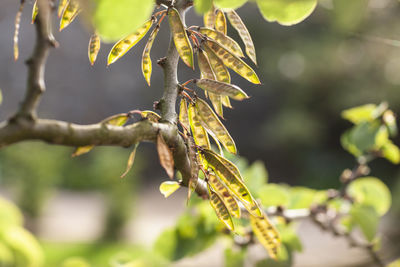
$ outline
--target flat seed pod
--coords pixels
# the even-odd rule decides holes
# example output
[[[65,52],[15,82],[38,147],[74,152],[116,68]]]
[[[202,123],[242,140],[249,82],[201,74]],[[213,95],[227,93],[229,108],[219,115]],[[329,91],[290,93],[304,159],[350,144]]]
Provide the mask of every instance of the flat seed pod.
[[[112,48],[108,56],[107,65],[109,65],[115,62],[116,61],[126,53],[144,37],[152,25],[154,21],[155,20],[151,19],[147,21],[142,26],[133,33],[132,33],[118,41]]]
[[[185,98],[182,98],[180,104],[179,120],[182,124],[184,128],[184,132],[186,136],[189,132],[190,134],[190,126],[188,114],[187,102]]]
[[[153,44],[158,32],[159,32],[160,27],[161,26],[157,25],[156,26],[151,33],[149,38],[144,49],[142,56],[142,72],[148,85],[149,86],[150,86],[150,82],[152,71],[152,62],[150,56],[150,52]]]
[[[31,23],[33,24],[35,21],[38,14],[38,7],[37,0],[36,0],[33,5],[32,14],[32,18]]]
[[[60,18],[63,13],[64,10],[67,5],[69,0],[60,0],[59,3],[57,13],[58,17]]]
[[[18,40],[19,36],[20,23],[21,19],[21,15],[23,10],[24,4],[23,0],[20,4],[19,9],[16,15],[15,20],[15,28],[13,40],[14,44],[13,43],[14,56],[14,60],[17,61],[19,56]]]
[[[216,55],[220,58],[225,65],[233,70],[241,76],[251,82],[255,84],[260,84],[260,81],[257,75],[251,67],[247,65],[244,61],[216,42],[213,40],[209,39],[205,41],[206,46],[212,49]]]
[[[230,11],[226,13],[231,24],[238,32],[245,46],[246,53],[254,63],[254,64],[258,65],[257,64],[255,49],[253,42],[248,30],[243,22],[237,13],[233,10]]]
[[[229,152],[236,154],[237,150],[233,139],[227,130],[217,116],[203,99],[198,98],[195,103],[196,109],[196,113],[200,119],[203,125],[203,127],[212,132],[216,137]]]
[[[144,111],[142,111],[141,114],[142,118],[148,119],[149,121],[153,122],[157,122],[161,119],[160,115],[159,115],[156,113],[152,111],[148,110]]]
[[[121,178],[125,177],[132,167],[134,162],[135,157],[137,148],[139,144],[140,143],[136,143],[134,146],[133,150],[132,151],[129,156],[126,169],[124,173],[120,176]]]
[[[213,208],[214,209],[219,220],[224,223],[229,230],[234,231],[234,226],[232,218],[228,210],[223,201],[217,193],[208,185],[208,189],[210,197],[210,203]]]
[[[261,217],[257,217],[250,215],[250,222],[254,233],[259,241],[264,247],[267,251],[270,257],[274,259],[277,259],[278,250],[281,242],[279,234],[275,227],[274,227],[265,214]]]
[[[157,149],[160,162],[161,165],[165,170],[170,178],[173,179],[174,175],[174,162],[172,153],[168,146],[165,142],[160,132],[157,136]]]
[[[241,202],[249,204],[253,204],[253,199],[249,191],[242,181],[226,166],[224,164],[219,158],[215,156],[215,153],[207,149],[203,149],[202,154],[209,165],[228,188],[232,194],[236,196]]]
[[[217,31],[225,35],[227,34],[227,24],[226,19],[224,14],[225,13],[220,10],[217,10],[216,14],[215,27],[216,31]]]
[[[193,68],[193,52],[191,44],[187,35],[185,27],[182,22],[179,12],[174,8],[168,10],[168,14],[169,22],[171,31],[173,35],[173,39],[177,50],[182,60],[185,64],[191,68]]]
[[[100,49],[101,41],[100,43],[100,38],[95,32],[91,37],[89,41],[88,52],[88,57],[91,64],[92,65],[94,65],[95,60],[96,61],[98,53]]]
[[[229,108],[232,108],[229,97],[227,96],[223,96],[221,97],[222,105]]]
[[[228,36],[218,31],[209,28],[201,27],[199,30],[199,32],[214,40],[223,46],[227,49],[232,53],[239,57],[243,57],[244,56],[240,46],[237,44],[238,43]]]
[[[207,54],[210,64],[215,74],[215,76],[216,80],[221,82],[230,83],[230,76],[229,72],[222,61],[209,47],[205,46],[204,45],[204,49]]]
[[[204,26],[210,28],[214,28],[215,24],[216,16],[214,7],[212,7],[209,11],[204,14],[203,18],[204,22]]]
[[[194,105],[190,104],[188,108],[188,115],[193,137],[196,144],[197,145],[206,148],[210,149],[211,147],[209,139],[206,131],[203,127],[196,113]]]
[[[215,191],[220,197],[223,201],[228,209],[231,215],[232,215],[237,218],[240,218],[240,209],[238,204],[234,197],[230,194],[228,190],[215,174],[211,173],[209,173],[208,178],[209,186],[210,184]]]
[[[60,22],[60,26],[59,30],[61,31],[66,27],[75,19],[78,14],[80,10],[79,6],[79,2],[76,0],[69,0],[69,1],[63,12]]]
[[[239,170],[236,165],[222,156],[219,155],[213,151],[210,150],[209,152],[214,154],[215,157],[219,157],[218,158],[226,167],[230,169],[231,172],[237,176],[240,180],[244,182],[244,181],[241,175]]]
[[[201,79],[197,80],[194,81],[196,81],[196,85],[204,90],[217,94],[230,97],[233,99],[237,100],[241,100],[249,98],[245,92],[241,90],[238,86],[226,83],[208,79]]]

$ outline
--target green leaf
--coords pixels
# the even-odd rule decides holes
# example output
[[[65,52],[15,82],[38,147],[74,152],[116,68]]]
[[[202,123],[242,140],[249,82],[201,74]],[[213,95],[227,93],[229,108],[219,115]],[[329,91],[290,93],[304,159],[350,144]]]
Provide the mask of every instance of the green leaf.
[[[257,267],[288,267],[292,266],[290,259],[290,254],[286,246],[282,245],[281,246],[278,253],[277,260],[272,260],[274,259],[269,258],[259,261],[254,265]]]
[[[350,213],[354,222],[359,226],[365,237],[369,242],[372,242],[376,234],[379,221],[379,216],[378,214],[373,207],[369,206],[361,205],[354,205],[350,211]]]
[[[0,241],[0,266],[15,266],[14,261],[14,256],[12,251],[4,244]]]
[[[154,249],[153,250],[162,256],[167,259],[172,260],[174,257],[175,250],[177,246],[177,234],[176,230],[172,228],[173,229],[168,229],[163,231],[157,239],[154,245]]]
[[[317,4],[317,0],[257,0],[257,4],[260,11],[264,18],[268,21],[273,22],[277,22],[282,25],[288,26],[296,24],[302,21],[308,17],[314,10]]]
[[[309,208],[314,201],[314,196],[315,198],[316,191],[308,188],[302,187],[292,187],[290,190],[290,196],[291,198],[289,204],[287,208],[290,209],[296,209]]]
[[[216,7],[223,9],[236,9],[240,7],[248,1],[246,0],[214,0],[214,3]]]
[[[194,7],[196,12],[201,15],[205,13],[211,9],[213,1],[211,0],[195,0],[194,3]]]
[[[172,194],[178,189],[180,188],[180,186],[178,182],[174,181],[166,181],[162,183],[161,184],[159,188],[160,191],[164,196],[166,198],[170,196]]]
[[[356,107],[345,110],[341,113],[342,118],[343,118],[355,124],[359,124],[360,122],[367,121],[371,121],[375,119],[376,119],[376,113],[377,105],[373,104],[368,104]]]
[[[243,172],[243,178],[245,183],[251,192],[254,193],[254,196],[257,197],[259,196],[258,192],[262,186],[266,184],[268,181],[268,172],[263,162],[259,161],[256,161],[249,167]]]
[[[377,178],[373,177],[363,177],[365,178],[360,178],[352,182],[349,186],[347,191],[350,196],[354,198],[355,202],[361,204],[365,206],[370,206],[374,208],[378,214],[382,216],[387,212],[391,205],[391,196],[390,192],[388,188],[382,181]]]
[[[350,233],[353,229],[355,225],[355,223],[352,217],[353,216],[347,215],[340,218],[339,223],[346,231],[346,233]]]
[[[284,187],[277,184],[265,184],[258,190],[258,195],[261,200],[262,205],[266,207],[273,206],[286,206],[289,204],[290,200],[290,195],[287,189],[287,188]]]
[[[224,252],[225,258],[225,267],[240,267],[244,266],[244,262],[247,254],[247,250],[245,247],[241,247],[240,249],[233,250],[231,247],[227,247]]]
[[[63,264],[62,262],[61,267],[90,267],[90,265],[88,261],[81,257],[70,257],[63,261]]]
[[[23,216],[16,205],[9,201],[3,198],[0,198],[0,225],[2,226],[7,225],[11,225],[22,226],[23,222]]]
[[[293,223],[289,224],[281,224],[277,225],[277,227],[281,237],[282,243],[284,243],[290,251],[293,251],[302,252],[303,247],[301,241],[298,236],[295,230]]]
[[[388,142],[382,146],[381,150],[384,158],[395,164],[399,164],[400,162],[400,151],[399,147],[398,147],[391,142]]]
[[[109,41],[116,41],[138,29],[146,20],[150,18],[154,5],[154,0],[97,0],[96,2],[96,6],[93,13],[93,23],[102,40]]]

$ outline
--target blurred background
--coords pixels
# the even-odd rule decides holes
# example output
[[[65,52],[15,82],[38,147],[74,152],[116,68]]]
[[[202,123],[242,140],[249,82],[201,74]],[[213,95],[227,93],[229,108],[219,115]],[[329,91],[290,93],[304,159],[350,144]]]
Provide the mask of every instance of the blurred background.
[[[256,69],[262,82],[262,86],[257,86],[232,73],[232,83],[237,84],[252,97],[244,102],[233,102],[233,110],[225,110],[225,124],[236,142],[240,155],[250,163],[258,161],[265,165],[272,182],[306,186],[317,189],[336,188],[340,185],[338,178],[344,168],[352,168],[355,164],[354,158],[340,147],[340,135],[352,125],[340,118],[340,112],[347,108],[368,103],[387,101],[394,112],[400,115],[400,44],[400,5],[397,0],[321,0],[315,12],[305,21],[295,26],[286,27],[264,21],[256,6],[250,3],[237,10],[249,30],[255,44],[259,64]],[[88,154],[71,159],[73,149],[31,142],[27,142],[0,150],[0,194],[18,205],[25,217],[25,226],[37,236],[45,249],[48,266],[55,266],[63,257],[76,256],[90,257],[99,267],[111,255],[122,250],[139,254],[152,244],[162,229],[175,223],[177,217],[185,208],[185,189],[165,200],[157,188],[168,177],[159,165],[154,144],[140,144],[133,169],[123,180],[119,178],[125,167],[131,149],[98,147]],[[165,55],[169,37],[168,25],[164,22],[151,53],[154,68],[150,88],[142,77],[140,62],[145,40],[141,42],[115,64],[106,68],[106,57],[113,44],[103,44],[96,63],[93,67],[88,63],[87,50],[90,34],[78,19],[60,33],[55,30],[55,36],[61,47],[52,50],[48,61],[46,75],[47,92],[43,96],[39,112],[40,117],[63,120],[84,124],[95,123],[111,115],[135,109],[152,109],[153,102],[159,100],[162,95],[162,72],[154,62]],[[3,103],[0,107],[0,121],[9,118],[15,111],[25,92],[26,68],[24,61],[31,54],[35,36],[34,27],[30,24],[32,4],[28,1],[23,12],[20,33],[20,60],[14,63],[12,47],[15,14],[18,8],[17,0],[2,0],[0,6],[0,87],[3,93]],[[333,246],[349,257],[342,260],[324,255],[326,263],[332,266],[348,266],[349,259],[362,252],[349,249],[346,243],[323,234],[305,223],[301,236],[306,250],[296,258],[296,266],[320,266],[314,255]],[[391,189],[395,200],[386,227],[382,226],[384,234],[400,237],[399,229],[391,227],[390,221],[398,221],[400,210],[400,168],[379,158],[371,164],[372,175],[381,178]],[[199,75],[180,63],[179,78],[182,82]],[[187,15],[187,25],[202,25],[202,18],[191,9]],[[198,266],[201,262],[197,257],[180,262],[177,266]],[[220,266],[222,261],[214,249],[205,253],[215,256],[215,266]],[[241,40],[230,25],[227,33],[236,40]],[[96,249],[90,244],[97,244]],[[54,20],[55,29],[58,22]]]

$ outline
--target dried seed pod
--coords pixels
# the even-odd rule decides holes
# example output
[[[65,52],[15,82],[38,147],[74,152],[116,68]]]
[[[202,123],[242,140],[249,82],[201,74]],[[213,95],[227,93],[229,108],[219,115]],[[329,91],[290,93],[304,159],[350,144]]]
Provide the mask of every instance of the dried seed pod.
[[[225,16],[223,11],[219,10],[217,10],[216,14],[215,27],[216,31],[217,31],[225,35],[227,34],[227,24]]]
[[[69,0],[60,0],[59,3],[57,13],[58,17],[60,18],[63,13],[65,8],[67,5]]]
[[[38,14],[38,10],[39,12],[38,7],[37,0],[35,0],[34,5],[33,3],[32,14],[32,18],[31,23],[32,25],[35,21]]]
[[[196,109],[196,113],[200,119],[204,128],[213,133],[216,137],[229,152],[236,154],[236,147],[233,139],[227,130],[217,116],[203,99],[198,98],[195,103]]]
[[[261,244],[262,244],[269,254],[271,258],[276,259],[281,242],[280,238],[279,233],[273,225],[269,220],[265,214],[261,217],[257,217],[250,215],[250,222],[254,233]]]
[[[208,182],[223,201],[228,209],[231,215],[232,215],[237,218],[240,218],[240,209],[238,204],[234,197],[230,194],[228,190],[225,186],[214,173],[209,173],[208,178]]]
[[[186,136],[189,134],[190,134],[190,126],[188,114],[187,102],[185,98],[182,98],[180,104],[179,120],[182,124],[184,128],[184,132]]]
[[[91,65],[94,65],[95,61],[96,61],[99,50],[101,45],[100,38],[95,32],[91,37],[89,41],[88,52],[89,62],[90,60]]]
[[[249,98],[247,94],[237,86],[235,85],[208,79],[198,79],[200,80],[195,80],[196,85],[204,90],[217,94],[231,97],[232,99],[239,100],[239,101],[245,99]]]
[[[222,105],[229,108],[232,108],[229,97],[227,96],[223,96],[221,97]]]
[[[209,152],[212,153],[213,153],[215,157],[219,157],[218,158],[226,167],[230,169],[230,171],[236,175],[240,180],[244,182],[244,181],[241,175],[239,170],[236,165],[232,163],[232,162],[212,151]]]
[[[243,57],[244,56],[240,46],[237,44],[238,43],[228,36],[222,33],[212,29],[208,28],[200,27],[199,32],[214,40],[223,46],[232,53],[239,57]]]
[[[153,44],[158,32],[159,32],[160,27],[161,26],[157,25],[156,26],[153,31],[152,31],[144,49],[142,56],[142,72],[149,86],[150,86],[150,80],[152,72],[152,62],[150,56],[150,52]]]
[[[172,153],[168,146],[164,140],[161,133],[158,133],[157,138],[157,150],[161,166],[164,168],[170,178],[173,179],[174,175],[174,162]]]
[[[18,12],[17,13],[15,19],[15,28],[13,40],[14,44],[13,43],[14,56],[14,60],[17,61],[19,56],[19,52],[18,43],[19,33],[21,18],[22,10],[23,12],[24,3],[25,2],[21,1]],[[35,3],[36,5],[36,2]]]
[[[205,46],[204,45],[204,50],[206,53],[209,60],[211,66],[215,74],[216,80],[221,82],[230,83],[230,76],[229,72],[222,61],[209,47]]]
[[[159,115],[156,113],[152,111],[148,110],[144,111],[142,111],[141,114],[142,118],[144,118],[152,122],[157,122],[161,119],[160,115]]]
[[[129,156],[126,169],[124,173],[120,176],[121,178],[125,177],[132,167],[134,162],[135,157],[137,148],[139,144],[140,143],[136,143],[134,146],[133,150],[132,151]]]
[[[152,25],[154,21],[153,19],[149,19],[151,20],[146,21],[142,26],[133,33],[132,33],[118,41],[112,48],[108,56],[107,65],[109,65],[115,62],[127,52],[143,38],[146,34]]]
[[[196,145],[206,148],[211,148],[211,147],[208,136],[206,131],[201,124],[200,120],[197,115],[195,110],[195,106],[191,104],[190,104],[188,108],[188,113],[189,121],[191,128],[194,140],[195,140]]]
[[[195,190],[198,184],[198,177],[199,169],[198,156],[196,151],[195,144],[193,137],[189,136],[188,135],[187,141],[188,151],[188,155],[190,163],[191,171],[191,176],[189,180],[188,186],[187,203],[188,203],[192,194]]]
[[[209,39],[205,41],[205,45],[209,47],[222,61],[225,65],[233,70],[241,76],[251,82],[255,84],[260,84],[260,80],[252,68],[245,63],[245,62],[225,48],[213,40]]]
[[[238,32],[245,46],[246,53],[254,63],[255,64],[257,65],[255,49],[252,39],[245,25],[237,13],[233,10],[230,11],[226,13],[231,24]]]
[[[76,0],[69,0],[69,1],[63,12],[60,22],[60,26],[59,30],[61,31],[62,30],[70,24],[76,17],[80,11],[79,4],[80,3]]]
[[[179,12],[175,8],[171,8],[168,12],[168,16],[169,20],[170,28],[173,35],[175,46],[182,60],[185,64],[191,68],[193,68],[193,52],[192,47],[186,32],[186,29],[182,22]]]
[[[213,6],[209,11],[204,14],[203,18],[204,22],[204,26],[210,28],[214,28],[216,19],[215,9]]]
[[[213,208],[214,209],[219,220],[225,224],[229,230],[234,231],[234,226],[232,218],[228,210],[220,196],[208,185],[208,189],[210,197],[210,203]]]

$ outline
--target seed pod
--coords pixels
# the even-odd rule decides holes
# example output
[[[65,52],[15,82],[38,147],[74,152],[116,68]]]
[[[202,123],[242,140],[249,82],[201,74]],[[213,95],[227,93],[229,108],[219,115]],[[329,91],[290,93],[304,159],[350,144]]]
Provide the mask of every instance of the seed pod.
[[[35,21],[38,14],[38,10],[39,12],[38,7],[37,0],[35,0],[34,5],[33,3],[32,16],[31,24],[33,24]]]
[[[262,217],[263,213],[263,212],[258,203],[253,197],[252,199],[253,203],[246,203],[244,202],[242,203],[248,212],[252,215],[258,217]]]
[[[196,113],[200,119],[204,128],[213,133],[216,137],[229,152],[236,154],[236,147],[234,141],[222,123],[217,116],[203,99],[198,98],[195,103],[196,109]]]
[[[149,86],[150,86],[150,80],[152,72],[152,62],[150,56],[150,52],[153,44],[158,32],[159,32],[160,27],[161,26],[157,25],[156,26],[153,31],[152,31],[144,49],[142,56],[142,72]]]
[[[232,53],[239,57],[243,57],[244,56],[240,46],[237,44],[238,43],[228,36],[222,33],[212,29],[208,28],[200,27],[199,32],[214,40],[223,46]]]
[[[215,191],[220,197],[223,201],[228,209],[231,215],[232,215],[237,218],[240,218],[240,210],[239,206],[234,197],[230,194],[228,190],[225,186],[214,173],[209,173],[208,178],[209,186],[210,184]]]
[[[134,146],[134,147],[132,151],[129,156],[126,169],[125,172],[119,177],[121,178],[125,177],[132,167],[134,162],[135,157],[137,148],[139,144],[140,143],[136,143]]]
[[[202,149],[202,154],[209,165],[228,188],[232,194],[236,196],[241,202],[249,204],[253,204],[253,199],[249,191],[242,181],[226,166],[224,164],[219,158],[215,156],[215,153],[207,149]]]
[[[60,18],[63,13],[64,10],[69,0],[60,0],[59,3],[57,13],[58,17]]]
[[[88,52],[89,62],[90,60],[91,65],[94,65],[95,60],[96,61],[99,50],[101,45],[100,38],[95,32],[91,37],[89,41]]]
[[[185,64],[191,68],[193,68],[193,52],[192,47],[186,32],[186,29],[182,22],[179,12],[175,8],[171,8],[168,12],[168,16],[169,20],[170,28],[173,35],[175,46],[182,60]]]
[[[189,161],[190,161],[191,174],[188,185],[187,203],[188,203],[192,194],[195,190],[198,184],[198,176],[199,170],[198,155],[196,151],[195,144],[193,137],[189,136],[188,136],[187,140],[188,152]]]
[[[24,3],[25,2],[21,1],[18,12],[17,13],[15,19],[15,28],[13,40],[14,44],[13,46],[14,52],[14,60],[17,61],[19,56],[19,52],[18,43],[19,33],[21,18],[22,10],[23,12]],[[36,2],[35,3],[36,5]]]
[[[196,85],[204,90],[206,90],[213,93],[225,96],[228,96],[236,100],[241,100],[249,98],[247,94],[237,86],[235,85],[208,79],[198,79],[200,80],[195,80]]]
[[[230,101],[228,96],[223,96],[221,97],[222,105],[229,108],[232,108]]]
[[[208,185],[208,189],[210,197],[210,203],[213,208],[215,211],[219,220],[225,224],[229,230],[234,231],[234,226],[232,218],[228,210],[223,201],[217,193]]]
[[[265,214],[261,217],[257,217],[250,215],[250,222],[254,233],[259,241],[264,247],[267,251],[270,257],[276,260],[278,252],[281,242],[280,238],[279,233],[269,220]]]
[[[157,149],[160,162],[161,165],[165,170],[170,178],[173,179],[174,175],[174,162],[172,153],[168,146],[164,140],[161,133],[158,133],[157,138]]]
[[[142,26],[133,33],[132,33],[118,41],[112,48],[108,56],[107,65],[109,65],[115,62],[116,61],[126,53],[144,37],[152,25],[154,21],[155,20],[151,19],[147,21],[142,25]]]
[[[216,80],[221,82],[230,83],[230,76],[229,72],[222,61],[209,47],[205,46],[204,45],[204,49],[207,54],[210,64],[215,74]]]
[[[158,114],[152,111],[148,110],[144,111],[142,111],[141,114],[142,118],[144,118],[152,122],[158,122],[161,118]]]
[[[226,19],[224,14],[225,13],[220,10],[217,10],[216,14],[215,27],[216,31],[217,31],[225,35],[227,34],[227,24]]]
[[[179,120],[183,126],[185,135],[191,134],[190,133],[190,126],[188,114],[187,102],[185,98],[182,98],[180,104]]]
[[[63,12],[60,22],[60,26],[59,30],[61,31],[71,23],[76,17],[80,11],[79,4],[80,3],[76,0],[69,0],[69,1]]]
[[[252,68],[245,63],[245,62],[225,48],[213,40],[209,39],[205,41],[206,46],[207,46],[214,51],[216,55],[220,58],[225,65],[233,70],[241,76],[251,82],[255,84],[260,84],[259,78],[258,77]]]
[[[213,153],[215,157],[217,157],[226,167],[230,169],[231,172],[237,176],[240,180],[244,182],[243,178],[242,177],[238,168],[233,163],[222,156],[219,155],[213,151],[210,150],[209,153]]]
[[[215,9],[213,6],[209,11],[204,14],[203,18],[204,22],[204,26],[212,29],[214,28],[216,19]]]
[[[194,140],[195,140],[196,145],[206,148],[211,148],[211,147],[208,136],[206,131],[201,124],[200,120],[197,115],[195,110],[195,106],[191,104],[190,104],[188,109],[188,113],[189,121],[191,128]]]
[[[246,53],[254,63],[255,64],[257,65],[255,49],[252,39],[245,25],[237,13],[233,10],[230,11],[226,13],[231,24],[238,32],[245,46]]]

